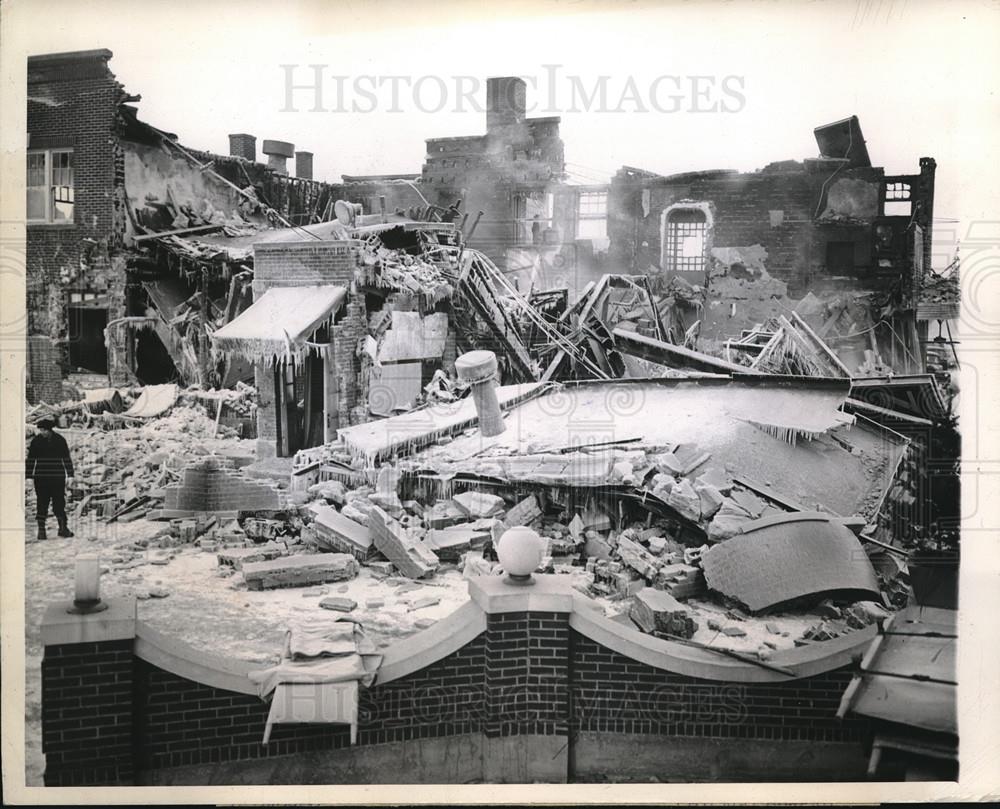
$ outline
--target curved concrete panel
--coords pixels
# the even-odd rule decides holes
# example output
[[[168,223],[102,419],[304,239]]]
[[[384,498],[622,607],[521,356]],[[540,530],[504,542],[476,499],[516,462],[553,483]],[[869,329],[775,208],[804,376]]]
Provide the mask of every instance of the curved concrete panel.
[[[861,654],[876,634],[876,627],[872,626],[824,643],[795,649],[775,652],[769,663],[794,671],[794,676],[787,676],[776,671],[704,650],[656,638],[613,621],[591,610],[574,609],[570,617],[570,627],[586,637],[620,654],[659,669],[699,679],[728,682],[781,682],[811,676],[842,667]]]
[[[259,687],[248,678],[249,672],[262,666],[209,653],[195,648],[182,641],[169,637],[137,620],[134,652],[136,656],[164,670],[192,681],[222,689],[257,696]]]
[[[429,628],[397,642],[386,650],[375,680],[376,685],[395,680],[426,667],[455,652],[486,631],[486,614],[477,603],[469,601]]]

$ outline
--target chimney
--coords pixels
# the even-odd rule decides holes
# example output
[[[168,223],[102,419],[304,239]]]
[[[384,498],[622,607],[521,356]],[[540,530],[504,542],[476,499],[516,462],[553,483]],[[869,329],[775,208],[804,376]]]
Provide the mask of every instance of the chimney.
[[[313,153],[308,151],[295,151],[295,158],[296,162],[295,167],[295,173],[298,178],[313,180]]]
[[[526,84],[524,80],[516,77],[495,77],[487,79],[487,132],[497,126],[515,124],[524,122],[526,110]]]
[[[243,133],[229,135],[229,152],[231,156],[243,158],[252,162],[256,162],[256,137],[252,135]]]
[[[294,156],[294,144],[275,140],[264,140],[262,146],[262,152],[268,156],[268,166],[276,172],[284,175],[288,175],[287,164],[287,159]]]

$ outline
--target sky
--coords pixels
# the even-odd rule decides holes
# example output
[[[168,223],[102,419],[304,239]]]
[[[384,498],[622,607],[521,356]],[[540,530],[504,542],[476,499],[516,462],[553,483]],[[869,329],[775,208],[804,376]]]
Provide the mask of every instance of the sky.
[[[858,114],[873,163],[892,173],[917,173],[921,155],[937,159],[935,266],[948,264],[956,239],[997,210],[996,174],[1000,106],[994,89],[999,65],[1000,4],[993,2],[934,3],[915,0],[831,0],[827,2],[590,2],[478,3],[356,2],[160,2],[7,0],[0,23],[7,56],[98,48],[112,50],[111,68],[129,92],[143,95],[138,105],[142,119],[178,135],[185,145],[226,154],[229,133],[247,132],[265,138],[288,141],[315,154],[315,178],[336,181],[341,174],[419,173],[427,138],[483,133],[486,76],[521,75],[529,82],[528,103],[540,106],[532,115],[560,114],[568,171],[575,182],[604,181],[623,164],[665,173],[714,168],[754,170],[772,161],[816,156],[813,127]],[[604,76],[606,101],[594,94]],[[288,79],[307,88],[287,91]]]

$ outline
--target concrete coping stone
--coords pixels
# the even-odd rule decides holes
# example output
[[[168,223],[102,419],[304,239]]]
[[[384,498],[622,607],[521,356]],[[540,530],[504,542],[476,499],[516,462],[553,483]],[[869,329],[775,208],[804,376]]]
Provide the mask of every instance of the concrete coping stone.
[[[222,656],[193,647],[185,642],[169,637],[139,620],[136,624],[136,640],[134,650],[136,656],[164,670],[194,682],[229,691],[253,695],[258,695],[258,686],[247,677],[251,671],[264,668],[265,664],[257,664]]]
[[[576,592],[572,587],[567,576],[534,574],[533,584],[521,586],[508,583],[505,576],[488,575],[471,578],[468,585],[471,598],[487,614],[523,612],[569,613],[574,610],[574,597]]]
[[[41,639],[43,646],[49,646],[107,642],[134,638],[136,630],[136,600],[133,596],[128,598],[102,599],[108,607],[105,611],[81,615],[68,613],[67,610],[73,606],[72,601],[60,601],[49,605],[43,617],[41,627]]]
[[[475,602],[469,601],[430,627],[393,644],[385,651],[382,663],[376,676],[376,685],[387,683],[424,668],[457,651],[487,630],[486,614]]]

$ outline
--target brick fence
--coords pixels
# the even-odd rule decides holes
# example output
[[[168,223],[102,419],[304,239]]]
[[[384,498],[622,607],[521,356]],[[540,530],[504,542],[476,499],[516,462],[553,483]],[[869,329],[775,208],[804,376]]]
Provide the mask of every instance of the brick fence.
[[[791,671],[791,675],[699,649],[652,638],[607,618],[569,587],[566,576],[540,576],[533,587],[516,587],[495,576],[470,580],[470,601],[432,627],[387,648],[374,686],[361,690],[357,744],[352,746],[347,724],[277,724],[267,745],[260,744],[269,708],[247,676],[251,665],[195,650],[136,621],[134,600],[113,601],[108,611],[88,616],[67,615],[65,604],[51,605],[43,623],[43,745],[46,785],[286,783],[386,783],[549,782],[601,780],[609,776],[693,781],[760,780],[851,780],[863,777],[871,728],[861,719],[839,720],[834,716],[854,662],[875,634],[871,628],[819,645],[775,653],[772,662]]]

